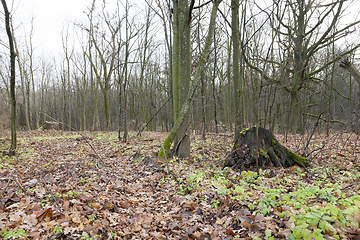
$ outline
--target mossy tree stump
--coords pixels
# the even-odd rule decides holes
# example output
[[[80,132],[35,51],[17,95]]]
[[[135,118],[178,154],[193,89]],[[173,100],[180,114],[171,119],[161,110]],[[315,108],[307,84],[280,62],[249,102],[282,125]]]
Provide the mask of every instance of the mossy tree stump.
[[[235,139],[235,143],[232,152],[225,162],[225,166],[232,167],[236,169],[245,170],[252,170],[256,169],[256,157],[258,162],[259,168],[270,167],[290,167],[296,165],[303,167],[306,167],[310,165],[309,160],[296,154],[289,149],[281,145],[271,131],[260,127],[254,127],[243,131],[239,134],[239,138]]]

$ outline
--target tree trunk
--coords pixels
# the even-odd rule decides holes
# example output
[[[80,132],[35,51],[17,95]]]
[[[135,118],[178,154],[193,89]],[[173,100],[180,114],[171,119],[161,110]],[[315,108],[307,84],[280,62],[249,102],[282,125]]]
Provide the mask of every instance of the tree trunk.
[[[190,105],[193,99],[196,89],[200,82],[200,78],[199,77],[201,72],[201,68],[204,61],[208,53],[209,48],[212,41],[212,36],[216,23],[216,18],[218,6],[221,1],[213,1],[213,8],[211,14],[209,30],[206,40],[201,59],[197,68],[194,79],[194,83],[188,93],[185,103],[184,103],[177,119],[166,140],[165,140],[163,145],[165,152],[161,149],[159,153],[159,157],[164,157],[164,153],[167,154],[173,142],[177,136],[179,136],[180,127],[184,126],[185,119],[188,114],[190,109]]]
[[[219,133],[218,127],[217,110],[216,89],[215,82],[216,76],[217,58],[216,33],[216,27],[214,30],[213,43],[214,41],[214,65],[212,81],[212,89],[214,105],[214,114],[215,128],[215,132],[218,133]]]
[[[190,36],[191,8],[189,5],[187,0],[178,0],[174,2],[174,15],[173,17],[174,21],[173,28],[174,32],[173,61],[173,91],[174,111],[175,121],[179,118],[180,110],[180,105],[185,103],[187,94],[189,90],[191,77],[191,47]],[[190,156],[190,145],[189,130],[190,116],[187,112],[184,120],[184,124],[182,124],[175,138],[175,144],[176,146],[175,153],[178,157],[185,158]]]
[[[11,146],[9,152],[9,156],[14,156],[16,153],[17,144],[16,123],[16,108],[15,87],[15,54],[12,34],[10,26],[10,14],[7,7],[5,0],[1,0],[4,9],[5,17],[5,24],[7,35],[9,40],[10,56],[10,95],[11,117]]]
[[[31,130],[29,116],[27,105],[28,105],[27,100],[25,89],[26,89],[25,84],[24,76],[24,72],[22,66],[21,60],[19,54],[19,52],[15,36],[13,36],[13,41],[15,50],[18,57],[17,60],[19,68],[20,77],[21,81],[21,91],[23,99],[24,112],[26,128],[27,130]],[[13,23],[11,20],[11,30],[14,34],[14,30]]]
[[[241,84],[240,67],[240,44],[239,21],[239,0],[232,0],[231,3],[232,20],[231,24],[232,36],[231,36],[233,47],[233,66],[232,70],[233,74],[233,93],[234,99],[233,97],[235,112],[235,133],[234,137],[235,139],[239,137],[238,135],[243,126],[243,122],[241,120],[241,114],[240,109],[241,111],[240,104],[240,88]]]
[[[310,165],[309,160],[296,154],[292,151],[281,145],[271,131],[260,127],[252,127],[251,129],[240,132],[239,137],[235,142],[232,152],[229,157],[225,162],[225,166],[232,167],[236,169],[245,170],[256,170],[256,158],[258,158],[258,164],[259,168],[274,167],[290,167],[296,165],[303,167],[306,167]]]
[[[359,85],[360,87],[360,73],[348,59],[343,59],[345,60],[341,60],[340,67],[341,67],[349,71],[349,72],[354,78]]]

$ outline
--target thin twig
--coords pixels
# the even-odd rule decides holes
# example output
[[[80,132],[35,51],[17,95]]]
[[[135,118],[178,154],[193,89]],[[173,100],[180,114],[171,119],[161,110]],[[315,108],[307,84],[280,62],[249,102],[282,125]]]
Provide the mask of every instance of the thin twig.
[[[317,119],[315,123],[311,134],[303,150],[303,157],[306,157],[304,156],[308,157],[310,155],[306,156],[306,151],[310,143],[310,141],[312,138],[318,125],[319,121],[320,120],[322,115],[325,111],[321,113]]]
[[[138,137],[141,133],[148,125],[155,117],[160,111],[169,101],[172,97],[171,95],[167,100],[158,110],[152,117],[145,125],[137,134]]]
[[[26,193],[28,192],[22,185],[17,177],[14,177],[14,179],[18,186]]]
[[[355,185],[356,185],[360,184],[360,182],[355,182],[352,184],[350,184],[342,188],[341,190],[346,190],[344,189],[349,188]]]

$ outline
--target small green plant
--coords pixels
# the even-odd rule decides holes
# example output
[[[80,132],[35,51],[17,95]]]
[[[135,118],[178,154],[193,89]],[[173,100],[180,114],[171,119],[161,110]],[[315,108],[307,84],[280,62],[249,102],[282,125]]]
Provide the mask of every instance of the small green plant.
[[[113,238],[114,237],[118,234],[110,232],[109,231],[108,235]]]
[[[71,190],[70,190],[65,194],[62,195],[65,197],[75,198],[78,194],[75,192]]]
[[[267,229],[265,231],[265,238],[263,239],[268,240],[274,240],[275,239],[272,235],[271,237],[272,233],[271,235],[271,230]]]
[[[83,183],[88,183],[89,180],[87,179],[82,178],[81,180],[80,178],[80,182]]]
[[[49,199],[45,198],[47,199],[42,199],[40,205],[43,207],[49,204],[50,204],[50,203]]]
[[[98,237],[100,237],[100,235],[94,235],[93,237],[89,236],[89,234],[85,232],[83,232],[82,237],[81,235],[80,240],[93,240],[97,238]]]
[[[185,195],[191,192],[192,188],[190,186],[186,186],[182,184],[179,185],[179,191],[175,194]]]
[[[96,214],[92,214],[89,219],[89,222],[96,220],[97,218]]]
[[[59,234],[63,232],[63,228],[61,226],[59,227],[60,226],[55,226],[54,230],[53,231],[54,234]]]
[[[18,239],[20,237],[25,237],[25,238],[27,237],[26,233],[24,229],[20,229],[16,231],[10,231],[2,230],[1,232],[1,236],[5,239],[10,239],[10,238],[14,239]]]
[[[160,185],[168,181],[169,180],[168,176],[167,178],[161,178],[159,181],[158,185]]]
[[[217,210],[218,206],[219,202],[220,204],[220,200],[219,199],[215,199],[212,201],[212,205],[214,209],[215,207]]]
[[[241,173],[241,177],[246,181],[251,181],[255,180],[258,176],[256,172],[248,171],[242,171]]]

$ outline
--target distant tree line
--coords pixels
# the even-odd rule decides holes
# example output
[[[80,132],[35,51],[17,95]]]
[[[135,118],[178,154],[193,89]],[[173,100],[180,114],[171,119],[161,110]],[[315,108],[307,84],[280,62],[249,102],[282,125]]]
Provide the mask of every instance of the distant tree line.
[[[230,132],[256,124],[280,133],[301,133],[312,128],[315,121],[320,118],[320,130],[327,131],[334,129],[358,130],[360,109],[359,102],[359,87],[346,69],[339,67],[339,60],[347,58],[356,66],[358,42],[353,38],[349,38],[359,24],[358,19],[342,22],[353,2],[341,0],[329,3],[321,0],[296,0],[276,1],[266,6],[258,5],[254,2],[234,0],[229,1],[145,0],[141,3],[121,0],[112,5],[106,1],[94,1],[83,8],[87,20],[65,26],[62,35],[62,53],[52,58],[39,55],[33,36],[35,29],[29,29],[25,38],[17,33],[16,19],[11,18],[17,65],[16,76],[17,122],[18,129],[30,130],[39,128],[47,119],[43,112],[78,130],[119,130],[119,137],[126,141],[128,131],[139,131],[146,125],[146,131],[170,131],[192,85],[206,43],[213,4],[218,4],[216,24],[211,39],[210,48],[199,71],[199,84],[193,97],[185,128],[186,132],[195,131],[206,136],[206,132]],[[3,108],[10,105],[9,63],[7,50],[3,46],[0,61],[0,114],[10,114]],[[184,65],[174,72],[174,59]],[[177,13],[188,13],[178,18]],[[178,40],[183,44],[177,49]],[[174,58],[173,54],[179,54],[180,58]],[[1,31],[3,36],[5,30],[2,25]],[[2,40],[2,46],[9,44]],[[71,130],[64,125],[63,130]],[[180,33],[180,38],[173,38]],[[148,121],[156,114],[152,121]]]

